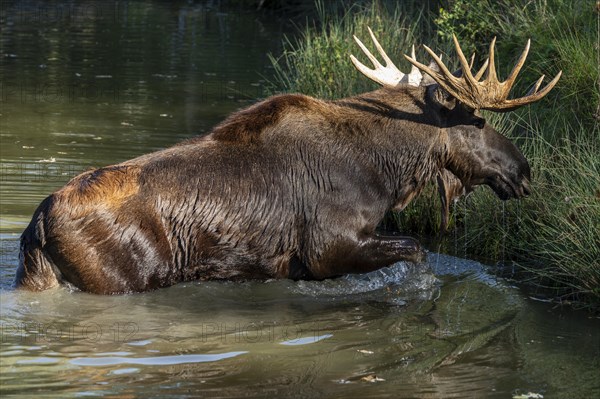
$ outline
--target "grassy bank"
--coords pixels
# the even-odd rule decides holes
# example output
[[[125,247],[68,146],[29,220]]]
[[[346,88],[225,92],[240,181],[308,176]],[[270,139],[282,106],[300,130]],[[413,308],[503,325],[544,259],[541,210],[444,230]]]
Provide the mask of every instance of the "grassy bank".
[[[529,199],[501,203],[488,188],[480,188],[454,205],[450,228],[442,247],[461,255],[480,256],[514,266],[519,278],[559,299],[594,305],[600,305],[600,156],[599,101],[597,12],[595,1],[572,2],[563,0],[472,2],[452,0],[424,8],[404,2],[380,2],[351,7],[340,13],[328,13],[321,4],[316,22],[308,24],[297,41],[287,42],[283,55],[273,61],[276,73],[273,91],[299,92],[323,98],[339,98],[370,90],[377,87],[357,72],[349,61],[349,54],[359,55],[360,51],[351,38],[354,34],[368,42],[367,26],[371,27],[390,56],[402,70],[410,70],[401,54],[408,52],[411,45],[424,43],[445,54],[444,58],[451,66],[456,59],[449,37],[453,32],[481,58],[487,55],[487,45],[493,36],[498,36],[497,54],[500,60],[500,76],[506,76],[529,37],[533,40],[530,55],[513,94],[523,93],[542,73],[552,77],[560,68],[564,73],[556,88],[542,101],[509,114],[490,114],[485,116],[497,129],[514,140],[520,147],[532,166],[534,192]],[[434,187],[393,218],[401,231],[426,236],[436,235],[440,214]],[[426,61],[425,53],[420,49],[416,57]]]

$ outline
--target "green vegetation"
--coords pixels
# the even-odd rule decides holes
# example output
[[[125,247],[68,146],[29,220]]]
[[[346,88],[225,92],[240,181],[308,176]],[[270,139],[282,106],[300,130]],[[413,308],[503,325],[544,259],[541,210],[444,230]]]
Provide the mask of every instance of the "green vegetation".
[[[367,7],[355,6],[350,8],[342,15],[328,13],[319,2],[318,26],[307,27],[296,42],[286,41],[283,55],[277,60],[272,58],[276,75],[274,91],[299,92],[327,99],[340,98],[375,89],[379,86],[362,77],[350,62],[349,54],[354,54],[362,58],[362,53],[352,38],[354,34],[370,46],[370,41],[367,27],[370,26],[382,45],[400,68],[409,69],[409,64],[400,55],[414,43],[418,43],[421,32],[417,28],[421,23],[423,16],[419,11],[410,16],[403,14],[396,8],[389,9],[382,5],[376,4]]]
[[[501,203],[488,188],[480,188],[454,205],[450,229],[440,247],[460,255],[480,256],[516,267],[518,278],[544,290],[556,299],[600,306],[600,95],[598,33],[597,29],[598,11],[595,1],[537,0],[513,0],[466,2],[462,0],[448,0],[427,9],[404,2],[378,2],[349,7],[343,13],[327,13],[319,2],[316,22],[307,26],[296,41],[287,41],[283,55],[273,61],[276,73],[272,91],[300,92],[322,98],[339,98],[377,88],[374,84],[357,72],[349,61],[349,54],[359,55],[360,50],[351,39],[353,34],[368,42],[367,26],[371,27],[390,56],[402,70],[410,70],[401,54],[410,52],[410,45],[424,43],[444,54],[444,59],[455,66],[456,57],[449,38],[455,32],[466,48],[477,52],[479,63],[487,54],[487,45],[496,35],[500,75],[506,77],[529,37],[532,41],[530,54],[513,94],[524,93],[540,74],[551,76],[563,69],[563,76],[553,91],[542,101],[507,114],[486,114],[488,121],[519,145],[532,166],[534,194],[525,200]],[[400,230],[424,236],[436,236],[439,223],[439,203],[433,186],[401,213],[394,215],[393,220]],[[418,49],[417,58],[427,60],[424,51]]]

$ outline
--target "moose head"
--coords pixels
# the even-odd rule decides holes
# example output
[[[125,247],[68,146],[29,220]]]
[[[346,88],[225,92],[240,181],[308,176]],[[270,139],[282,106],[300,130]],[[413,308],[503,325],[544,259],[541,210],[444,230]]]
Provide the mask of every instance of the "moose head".
[[[471,191],[476,185],[488,184],[500,199],[523,198],[530,194],[530,168],[528,162],[516,146],[487,123],[479,114],[480,110],[507,112],[539,100],[553,88],[560,78],[562,70],[543,89],[538,90],[545,76],[540,77],[524,97],[508,99],[509,94],[524,63],[530,47],[530,39],[507,79],[503,83],[498,80],[495,64],[495,38],[490,42],[489,57],[474,75],[472,71],[475,53],[468,62],[455,35],[453,39],[461,67],[458,71],[450,72],[440,57],[425,44],[424,48],[433,60],[428,66],[417,61],[413,45],[411,56],[403,55],[412,65],[411,73],[403,74],[393,63],[377,40],[372,30],[368,28],[371,37],[386,66],[382,65],[355,35],[355,41],[374,65],[374,69],[368,68],[352,55],[351,60],[357,69],[366,76],[385,87],[396,87],[403,84],[426,87],[427,101],[435,111],[441,123],[437,132],[445,142],[447,156],[438,173],[437,179],[442,208],[441,232],[445,231],[448,223],[450,202]]]

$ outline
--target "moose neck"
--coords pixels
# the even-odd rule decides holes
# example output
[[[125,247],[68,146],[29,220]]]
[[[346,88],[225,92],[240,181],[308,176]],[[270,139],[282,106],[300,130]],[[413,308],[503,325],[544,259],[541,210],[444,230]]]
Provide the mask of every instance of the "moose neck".
[[[350,98],[337,101],[336,104],[353,111],[344,115],[347,119],[350,128],[364,132],[364,143],[360,143],[365,154],[379,172],[390,196],[391,203],[390,207],[401,210],[422,191],[426,183],[432,179],[445,162],[447,148],[444,140],[445,134],[437,107],[430,105],[424,88],[404,86],[390,90],[386,88],[366,93]]]

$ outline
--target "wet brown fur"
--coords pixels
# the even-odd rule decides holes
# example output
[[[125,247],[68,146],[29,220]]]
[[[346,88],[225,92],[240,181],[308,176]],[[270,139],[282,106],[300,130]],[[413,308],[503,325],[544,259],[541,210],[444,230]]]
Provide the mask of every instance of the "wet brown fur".
[[[138,179],[140,171],[139,167],[133,166],[112,166],[85,172],[75,177],[62,188],[55,193],[56,200],[63,201],[74,204],[81,204],[82,206],[72,208],[72,210],[85,208],[85,205],[92,204],[94,207],[99,206],[104,206],[110,208],[117,208],[121,206],[127,198],[137,194],[139,190]]]
[[[237,112],[213,129],[212,135],[214,139],[223,141],[252,142],[259,140],[261,135],[267,127],[276,125],[286,113],[292,112],[292,108],[300,112],[310,112],[311,107],[316,108],[320,103],[309,97],[296,94],[291,94],[286,96],[276,97],[268,101],[256,104],[244,110]]]
[[[232,115],[214,128],[210,135],[191,139],[170,148],[115,165],[80,174],[41,203],[21,239],[21,258],[15,286],[32,290],[42,290],[62,284],[90,292],[106,294],[146,291],[184,281],[212,279],[234,280],[280,278],[317,279],[378,269],[400,260],[418,260],[423,254],[417,241],[408,237],[380,237],[374,230],[387,210],[404,208],[442,168],[448,168],[465,183],[499,185],[492,178],[505,170],[487,170],[486,161],[469,155],[480,152],[498,153],[515,182],[528,176],[528,165],[517,149],[489,127],[475,126],[481,119],[457,105],[439,99],[439,94],[425,87],[401,86],[393,89],[383,89],[346,99],[328,102],[297,94],[272,97]]]

